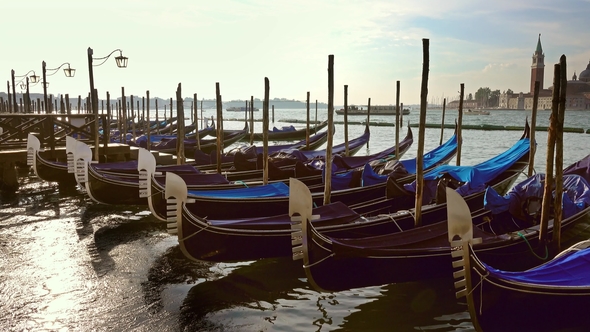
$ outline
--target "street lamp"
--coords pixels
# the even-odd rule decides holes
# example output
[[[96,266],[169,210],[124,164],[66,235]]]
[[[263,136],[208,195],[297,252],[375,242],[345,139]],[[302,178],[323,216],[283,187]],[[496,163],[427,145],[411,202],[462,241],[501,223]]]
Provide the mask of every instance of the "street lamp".
[[[50,76],[56,74],[59,69],[65,65],[69,66],[63,70],[66,77],[74,77],[75,73],[75,69],[70,68],[70,63],[67,62],[62,64],[58,67],[57,68],[49,69],[46,68],[46,62],[42,60],[43,87],[44,95],[44,101],[46,112],[47,113],[51,113],[51,108],[49,108],[47,96],[47,86],[48,82],[46,80],[46,76]],[[48,69],[50,72],[48,75],[47,73]]]
[[[17,111],[16,95],[15,90],[15,78],[24,78],[26,77],[27,100],[27,104],[28,106],[29,94],[29,78],[32,83],[37,83],[39,79],[39,75],[38,77],[33,70],[28,71],[25,75],[18,75],[20,76],[15,75],[15,71],[11,70],[12,87],[13,97],[13,103],[14,107],[13,112],[16,113]],[[29,75],[32,71],[33,74],[29,76]],[[27,105],[27,109],[28,111],[28,107]]]
[[[93,50],[89,47],[87,51],[88,55],[89,78],[90,84],[91,103],[94,116],[95,116],[95,146],[94,157],[97,162],[99,154],[98,150],[99,146],[98,132],[99,134],[98,113],[98,99],[94,88],[93,65],[93,60],[105,60],[100,63],[94,66],[99,66],[105,63],[109,58],[112,54],[118,51],[120,55],[115,57],[116,63],[119,68],[126,68],[127,66],[128,58],[122,55],[122,50],[118,49],[113,50],[111,53],[104,57],[98,58],[93,58]]]

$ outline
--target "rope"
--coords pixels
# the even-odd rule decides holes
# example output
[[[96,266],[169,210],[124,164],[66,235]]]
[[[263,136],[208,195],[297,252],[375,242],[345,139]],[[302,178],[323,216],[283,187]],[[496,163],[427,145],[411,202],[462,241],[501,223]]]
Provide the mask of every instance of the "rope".
[[[211,226],[210,224],[206,224],[206,226],[204,227],[200,225],[196,225],[192,220],[188,220],[191,225],[201,228],[200,230],[193,233],[181,239],[178,240],[180,241],[184,241],[191,238],[192,237],[203,231],[204,231],[210,227]]]
[[[155,197],[155,196],[164,192],[163,190],[157,189],[158,190],[154,193],[149,196],[151,197]]]
[[[400,232],[403,232],[404,231],[399,225],[395,219],[394,219],[392,215],[386,215],[397,227]]]
[[[483,300],[483,286],[480,287],[480,286],[487,277],[489,275],[489,271],[486,271],[486,274],[484,275],[479,274],[479,271],[478,273],[480,276],[480,281],[473,287],[472,288],[471,292],[468,293],[468,295],[471,295],[472,292],[479,287],[480,291],[480,305],[479,310],[480,315],[482,314]],[[465,272],[468,273],[468,271]]]
[[[243,184],[247,189],[248,187],[247,183],[243,182],[245,181],[239,180],[237,181],[234,181],[235,184]]]
[[[314,263],[302,266],[305,268],[309,268],[314,266],[322,262],[327,259],[331,258],[332,257],[336,255],[333,253],[328,256],[327,256],[320,260]]]
[[[521,237],[527,244],[534,256],[541,260],[545,261],[548,257],[548,249],[546,243],[545,246],[545,257],[541,257],[537,255],[534,251],[532,247],[526,238],[521,232],[517,232],[517,235]]]
[[[480,288],[479,286],[480,292],[480,305],[479,312],[480,310],[480,315],[482,314],[483,300],[483,284]],[[481,277],[480,282],[475,286],[477,287],[481,284],[482,284],[485,279],[486,279],[489,274],[489,270],[488,272],[487,270],[486,275],[482,276],[479,277]]]

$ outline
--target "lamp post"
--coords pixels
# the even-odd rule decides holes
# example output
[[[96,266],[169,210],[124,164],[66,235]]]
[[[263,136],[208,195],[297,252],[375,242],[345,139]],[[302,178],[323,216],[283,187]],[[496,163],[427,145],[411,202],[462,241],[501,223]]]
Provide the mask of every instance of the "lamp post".
[[[75,73],[75,69],[70,68],[70,63],[67,62],[60,65],[59,67],[51,69],[47,69],[46,66],[46,62],[42,60],[43,87],[44,97],[44,101],[46,112],[47,113],[51,113],[51,109],[48,105],[47,92],[47,87],[48,81],[47,83],[46,77],[49,76],[54,75],[59,69],[65,65],[69,66],[63,70],[66,77],[74,77]],[[47,74],[48,70],[53,72]]]
[[[16,101],[15,84],[15,78],[22,78],[26,77],[27,79],[27,99],[29,98],[29,94],[28,87],[29,78],[32,83],[37,83],[39,79],[39,76],[36,76],[34,70],[32,70],[28,71],[25,75],[16,76],[14,70],[11,70],[12,87],[13,97],[13,112],[16,113],[18,108]],[[32,71],[33,74],[29,76],[29,75]]]
[[[93,66],[99,66],[105,63],[113,53],[119,51],[119,56],[115,57],[116,63],[119,68],[126,68],[127,66],[128,58],[122,55],[122,50],[118,49],[113,50],[111,53],[104,57],[98,58],[93,58],[93,50],[89,46],[87,52],[88,56],[89,78],[90,84],[90,88],[91,104],[95,120],[95,145],[94,158],[97,162],[99,159],[99,141],[98,104],[98,99],[95,90],[94,85]],[[100,63],[96,65],[93,65],[93,60],[105,60]]]

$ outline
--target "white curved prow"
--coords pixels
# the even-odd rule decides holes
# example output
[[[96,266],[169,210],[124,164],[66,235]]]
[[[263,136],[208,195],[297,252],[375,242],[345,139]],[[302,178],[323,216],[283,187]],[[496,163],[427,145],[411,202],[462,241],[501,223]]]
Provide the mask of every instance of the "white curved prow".
[[[74,156],[75,171],[74,175],[77,182],[81,187],[86,189],[86,191],[93,200],[97,201],[92,196],[89,189],[88,185],[88,164],[92,159],[92,152],[89,146],[83,142],[77,141]]]
[[[74,138],[70,136],[66,136],[66,151],[67,165],[68,173],[75,173],[75,157],[76,149],[78,141]]]
[[[447,207],[448,238],[451,246],[451,255],[453,259],[452,265],[456,270],[453,274],[455,279],[456,297],[459,298],[467,295],[467,290],[466,285],[471,284],[471,280],[466,272],[468,268],[469,254],[468,245],[475,244],[483,242],[481,238],[473,238],[473,224],[470,210],[467,204],[461,195],[451,188],[446,187]]]
[[[28,133],[27,140],[27,165],[33,167],[34,172],[38,177],[36,166],[36,156],[37,152],[41,150],[41,144],[39,140],[35,135],[29,134]]]
[[[156,160],[152,153],[146,149],[142,148],[139,148],[138,153],[138,161],[137,168],[139,175],[139,197],[141,198],[146,197],[148,202],[149,209],[156,218],[162,221],[169,221],[160,217],[156,212],[153,206],[152,200],[151,183],[154,175],[160,175],[162,172],[156,172]]]
[[[185,181],[179,176],[171,172],[166,172],[166,181],[164,197],[167,201],[167,229],[169,234],[178,234],[179,239],[183,239],[182,232],[182,206],[186,203],[194,202],[194,200],[188,200],[188,190]]]
[[[304,266],[308,266],[309,262],[307,248],[307,223],[319,218],[319,215],[312,215],[313,211],[313,200],[309,188],[302,182],[294,178],[289,178],[289,215],[291,218],[291,233],[293,260],[303,259]]]
[[[461,195],[454,190],[448,187],[446,188],[447,202],[448,237],[450,244],[457,240],[464,241],[468,241],[473,239],[473,225],[471,215],[471,213],[467,204]]]

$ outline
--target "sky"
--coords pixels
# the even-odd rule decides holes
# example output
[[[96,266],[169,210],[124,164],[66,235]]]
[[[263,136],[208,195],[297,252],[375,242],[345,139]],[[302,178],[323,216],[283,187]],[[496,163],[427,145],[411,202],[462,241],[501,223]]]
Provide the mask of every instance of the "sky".
[[[586,68],[590,61],[590,43],[589,34],[590,0],[521,0],[517,1],[429,0],[214,0],[104,0],[98,1],[76,0],[5,0],[0,5],[3,48],[0,54],[0,71],[9,82],[12,69],[18,77],[32,71],[42,76],[42,60],[47,64],[48,93],[86,96],[90,90],[88,60],[88,48],[92,48],[95,59],[110,56],[106,61],[93,60],[94,84],[101,98],[121,96],[123,86],[126,95],[158,97],[167,99],[175,96],[180,83],[183,97],[215,99],[217,83],[223,101],[264,98],[265,78],[269,80],[271,98],[284,98],[305,101],[309,91],[311,102],[328,102],[328,62],[330,54],[334,56],[334,105],[344,105],[344,86],[348,84],[348,103],[366,105],[370,97],[372,105],[396,104],[396,85],[399,80],[401,103],[420,104],[423,64],[423,41],[428,39],[428,102],[438,104],[458,99],[461,84],[465,85],[465,94],[474,93],[481,87],[502,91],[529,92],[532,57],[540,34],[545,58],[545,89],[552,84],[553,65],[558,63],[561,55],[566,54],[568,78]],[[49,70],[68,62],[76,71],[75,77],[67,79],[61,70]],[[118,68],[114,62],[119,48],[128,59],[128,68]],[[30,87],[31,93],[43,93],[42,84]],[[1,83],[0,91],[6,92],[6,83]]]

